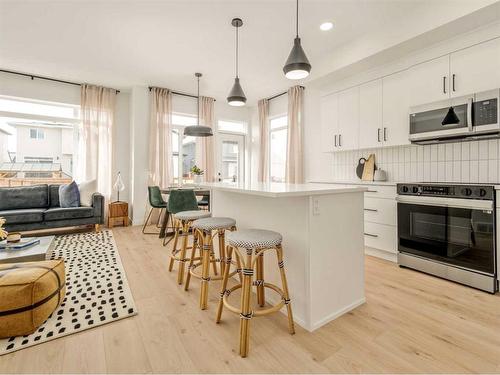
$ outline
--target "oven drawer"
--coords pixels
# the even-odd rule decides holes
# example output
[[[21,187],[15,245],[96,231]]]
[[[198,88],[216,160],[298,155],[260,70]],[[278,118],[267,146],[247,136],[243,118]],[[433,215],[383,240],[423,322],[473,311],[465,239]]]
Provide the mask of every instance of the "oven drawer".
[[[374,223],[368,222],[364,222],[364,232],[365,246],[374,248],[394,253],[397,253],[397,230],[395,226]]]
[[[392,186],[388,185],[389,186],[381,185],[370,185],[365,187],[369,188],[367,189],[369,190],[363,194],[365,194],[365,198],[378,198],[395,199],[395,198],[397,194],[396,186]]]
[[[397,220],[397,202],[393,199],[383,199],[377,198],[365,197],[364,202],[364,220],[369,222],[389,225],[396,226]]]

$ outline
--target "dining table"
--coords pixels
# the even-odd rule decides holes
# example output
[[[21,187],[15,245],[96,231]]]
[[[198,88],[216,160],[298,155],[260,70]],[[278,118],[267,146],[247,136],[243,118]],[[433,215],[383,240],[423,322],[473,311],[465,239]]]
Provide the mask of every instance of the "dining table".
[[[181,187],[177,186],[173,186],[165,188],[160,189],[162,195],[169,195],[171,190],[177,190],[182,189],[189,190],[193,190],[197,197],[202,196],[208,196],[208,210],[210,210],[210,189],[194,186],[185,185]],[[159,235],[159,238],[163,238],[167,236],[173,236],[175,231],[168,231],[168,225],[170,213],[166,207],[163,214],[162,224]]]

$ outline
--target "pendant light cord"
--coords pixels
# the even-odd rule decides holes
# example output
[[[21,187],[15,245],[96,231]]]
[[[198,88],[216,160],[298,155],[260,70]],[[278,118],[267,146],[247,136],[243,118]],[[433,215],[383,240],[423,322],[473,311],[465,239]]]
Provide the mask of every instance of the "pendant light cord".
[[[239,39],[238,30],[239,26],[236,26],[236,50],[235,63],[236,69],[235,67],[236,73],[236,78],[238,78],[238,64],[239,46]]]
[[[300,36],[299,35],[299,9],[298,0],[296,0],[296,37]]]
[[[197,122],[199,126],[200,124],[200,116],[199,111],[200,107],[199,106],[200,97],[199,90],[200,82],[200,78],[201,77],[197,76]]]

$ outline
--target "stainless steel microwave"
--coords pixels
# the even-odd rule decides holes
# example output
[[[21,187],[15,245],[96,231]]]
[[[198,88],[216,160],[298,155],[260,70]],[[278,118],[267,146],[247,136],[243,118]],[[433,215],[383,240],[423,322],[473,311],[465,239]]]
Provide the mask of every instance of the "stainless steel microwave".
[[[454,98],[410,108],[409,119],[409,140],[413,143],[426,144],[431,143],[457,141],[500,137],[499,108],[500,88],[466,96]]]

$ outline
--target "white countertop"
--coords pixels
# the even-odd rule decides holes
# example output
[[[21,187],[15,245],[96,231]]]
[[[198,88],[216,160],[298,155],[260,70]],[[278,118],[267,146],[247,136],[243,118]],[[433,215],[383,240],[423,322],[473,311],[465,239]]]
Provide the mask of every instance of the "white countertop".
[[[224,191],[269,197],[281,197],[300,196],[323,195],[356,192],[363,192],[367,191],[367,188],[360,186],[353,186],[337,184],[313,183],[299,184],[277,183],[254,183],[248,184],[226,183],[217,182],[213,183],[201,183],[199,186],[203,188]]]
[[[323,180],[325,181],[317,180],[311,181],[310,183],[332,184],[357,185],[369,185],[390,186],[395,186],[399,182],[391,181],[364,181],[359,179],[357,180]]]

